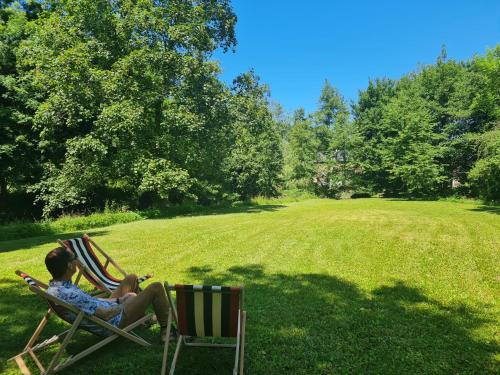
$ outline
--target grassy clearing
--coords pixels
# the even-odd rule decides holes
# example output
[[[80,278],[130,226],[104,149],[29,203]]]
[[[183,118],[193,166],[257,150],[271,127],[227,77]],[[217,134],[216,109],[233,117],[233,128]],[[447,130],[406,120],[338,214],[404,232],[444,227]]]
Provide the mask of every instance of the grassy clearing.
[[[298,193],[277,198],[273,198],[257,197],[248,202],[224,202],[218,205],[208,206],[204,206],[197,204],[187,204],[170,206],[160,209],[149,209],[141,211],[116,211],[106,210],[102,212],[93,213],[89,215],[66,215],[54,220],[46,220],[31,222],[22,221],[9,223],[4,225],[0,225],[0,242],[3,241],[48,235],[55,235],[125,223],[146,219],[152,219],[171,218],[179,216],[210,215],[210,214],[233,213],[244,211],[250,206],[288,203],[301,201],[314,198],[313,194]]]
[[[350,373],[404,374],[408,373],[465,374],[498,373],[500,360],[498,335],[499,315],[500,211],[495,207],[449,202],[414,202],[373,199],[334,201],[318,199],[293,203],[242,207],[237,212],[221,211],[209,215],[138,221],[89,231],[96,241],[129,270],[138,273],[153,271],[155,279],[182,283],[245,284],[248,320],[246,365],[248,374],[317,374]],[[49,279],[42,262],[46,252],[55,246],[55,235],[0,242],[0,324],[2,335],[0,342],[0,373],[15,373],[15,367],[4,360],[21,349],[43,314],[44,304],[29,292],[13,273],[18,268],[44,279]],[[67,374],[114,373],[142,374],[159,372],[162,352],[159,343],[146,350],[121,341],[111,346],[91,360],[84,360]],[[222,374],[231,371],[232,352],[187,348],[180,353],[178,374]],[[70,353],[95,340],[91,335],[80,333],[81,341],[70,345]],[[141,331],[148,339],[156,340],[157,329]],[[63,328],[63,323],[51,323],[50,330],[54,332]],[[76,234],[68,233],[60,237],[67,238]]]
[[[64,216],[56,220],[51,221],[29,222],[16,222],[0,226],[0,241],[39,236],[61,234],[66,232],[82,230],[107,226],[119,223],[127,223],[143,219],[143,216],[135,212],[106,212],[102,213],[95,213],[85,216]]]

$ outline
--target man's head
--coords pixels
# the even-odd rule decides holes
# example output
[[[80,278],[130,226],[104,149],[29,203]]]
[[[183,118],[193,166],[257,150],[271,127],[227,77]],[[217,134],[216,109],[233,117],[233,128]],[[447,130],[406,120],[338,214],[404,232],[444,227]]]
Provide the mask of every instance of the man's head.
[[[48,270],[51,274],[54,279],[69,278],[76,272],[75,256],[72,252],[67,249],[63,247],[59,247],[50,251],[47,255],[45,259],[45,263]]]

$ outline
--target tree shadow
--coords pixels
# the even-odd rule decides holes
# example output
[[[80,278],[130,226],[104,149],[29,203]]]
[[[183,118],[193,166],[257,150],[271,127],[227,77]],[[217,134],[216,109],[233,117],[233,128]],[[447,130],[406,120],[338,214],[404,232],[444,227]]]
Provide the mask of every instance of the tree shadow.
[[[485,212],[493,214],[500,215],[500,206],[493,206],[484,205],[477,207],[468,210],[470,211],[481,212]]]
[[[247,374],[321,374],[344,373],[362,374],[463,373],[473,374],[494,373],[499,369],[494,357],[500,345],[474,335],[474,331],[494,321],[495,317],[486,307],[478,311],[464,304],[447,305],[426,296],[424,292],[399,280],[394,280],[371,291],[364,291],[350,281],[331,275],[312,273],[293,275],[282,273],[267,273],[260,264],[230,267],[226,272],[216,272],[209,266],[191,267],[185,271],[185,280],[174,280],[215,285],[245,285],[245,305],[247,313],[246,357],[245,364]],[[1,279],[0,320],[2,327],[2,339],[0,343],[0,372],[15,367],[4,360],[22,349],[46,309],[46,305],[26,288],[8,278]],[[162,346],[155,342],[157,332],[156,328],[140,333],[155,344],[145,349],[120,339],[62,373],[75,374],[102,373],[157,373],[161,366]],[[234,350],[184,347],[181,351],[176,370],[177,374],[215,374],[230,373],[234,359]],[[76,339],[68,349],[69,354],[73,354],[95,340],[91,335],[84,334],[81,341]],[[52,323],[48,332],[61,330],[63,323]],[[169,364],[172,359],[175,344],[170,345]]]
[[[399,197],[389,196],[382,196],[382,199],[385,201],[407,202],[424,202],[437,201],[441,198],[438,196],[416,197],[409,197],[403,196]]]
[[[484,324],[494,322],[494,316],[488,319],[481,313],[465,305],[445,305],[428,297],[419,289],[406,285],[403,281],[395,280],[389,285],[383,285],[368,293],[362,291],[353,283],[334,276],[319,274],[288,275],[283,273],[267,274],[261,265],[235,266],[222,273],[213,273],[209,267],[193,267],[187,270],[188,279],[198,280],[204,284],[245,284],[245,293],[247,316],[247,374],[280,374],[284,373],[307,374],[355,373],[364,374],[443,373],[486,373],[495,371],[494,353],[498,351],[498,345],[480,340],[471,333]],[[214,351],[187,348],[179,359],[179,373],[208,374],[206,368],[196,363],[220,362]],[[232,358],[224,356],[226,369],[231,369]],[[213,374],[224,371],[221,365]]]
[[[21,249],[29,249],[49,243],[53,243],[55,248],[57,245],[57,239],[67,239],[76,237],[80,237],[86,232],[89,236],[96,237],[104,235],[109,232],[105,230],[98,230],[96,231],[82,231],[54,234],[36,237],[32,237],[20,239],[4,241],[0,241],[0,253],[18,250]]]
[[[200,206],[172,207],[164,209],[156,209],[144,211],[143,214],[149,219],[169,219],[181,217],[189,217],[204,216],[219,215],[241,213],[249,213],[272,212],[286,207],[286,205],[277,204],[273,205],[246,204],[239,206],[230,206],[208,207]]]
[[[181,217],[189,217],[243,213],[249,213],[272,212],[287,206],[284,205],[262,205],[249,203],[239,206],[225,206],[205,207],[200,205],[171,207],[163,209],[153,209],[142,211],[141,215],[148,219],[171,219]],[[56,239],[62,236],[78,236],[81,232],[76,231],[72,233],[67,233],[56,231],[49,226],[37,223],[27,223],[11,229],[4,229],[0,234],[0,253],[2,252],[37,246],[45,243],[46,238]]]

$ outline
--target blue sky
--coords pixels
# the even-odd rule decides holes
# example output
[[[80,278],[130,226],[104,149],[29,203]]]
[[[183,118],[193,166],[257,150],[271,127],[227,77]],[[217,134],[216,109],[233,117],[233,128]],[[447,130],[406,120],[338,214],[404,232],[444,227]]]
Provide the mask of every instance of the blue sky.
[[[312,0],[308,1],[288,0],[232,0],[233,7],[238,17],[236,32],[238,43],[235,53],[216,53],[214,58],[220,61],[223,72],[220,77],[229,84],[235,76],[252,68],[271,89],[271,99],[280,102],[288,112],[303,106],[308,113],[315,110],[324,80],[328,79],[349,100],[355,100],[359,90],[366,88],[369,78],[384,77],[397,78],[418,68],[419,64],[434,63],[442,45],[446,45],[448,57],[459,60],[468,59],[475,54],[483,54],[487,47],[493,47],[500,42],[500,1],[481,0],[455,1],[402,1],[329,1]]]

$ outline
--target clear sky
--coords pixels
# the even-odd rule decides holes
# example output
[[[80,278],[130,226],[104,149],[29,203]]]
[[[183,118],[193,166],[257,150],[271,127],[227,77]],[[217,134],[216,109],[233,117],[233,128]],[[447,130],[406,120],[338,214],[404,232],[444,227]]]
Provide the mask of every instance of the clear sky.
[[[311,0],[307,1],[291,0],[232,0],[233,7],[238,17],[236,35],[238,43],[235,53],[218,53],[213,57],[220,61],[223,70],[221,78],[229,84],[235,76],[252,68],[271,89],[271,99],[280,102],[288,112],[303,106],[308,113],[315,110],[324,80],[328,79],[349,100],[356,100],[359,90],[366,88],[369,78],[383,77],[398,78],[408,72],[415,70],[421,64],[434,63],[440,52],[442,44],[446,45],[448,57],[459,60],[471,58],[475,54],[483,54],[487,47],[493,47],[500,42],[500,0],[436,0],[390,1],[382,0],[360,1]]]

